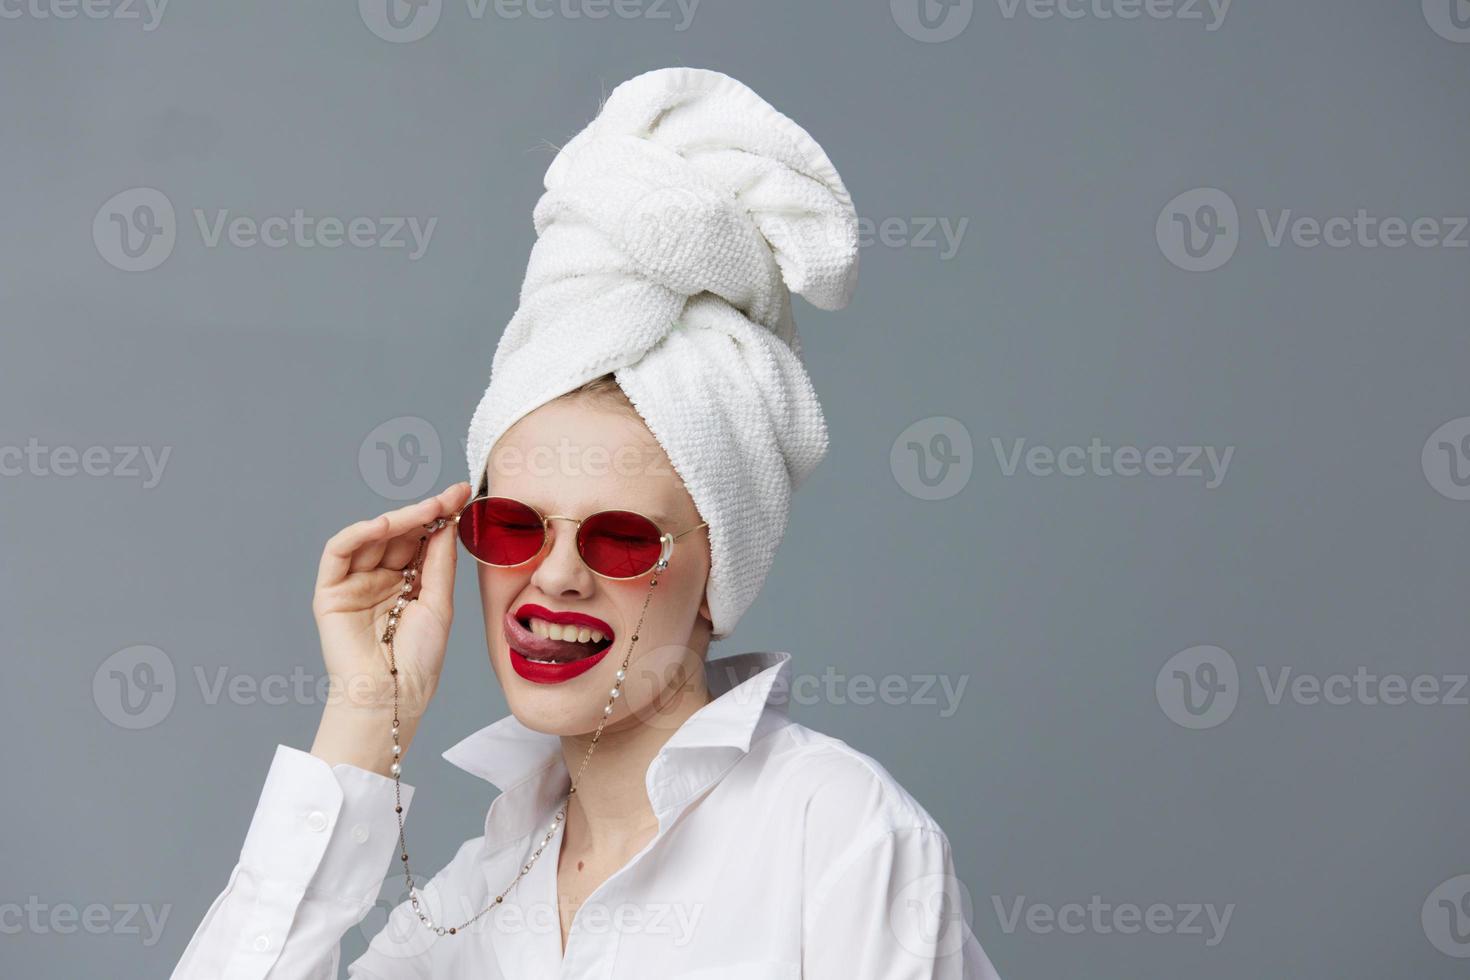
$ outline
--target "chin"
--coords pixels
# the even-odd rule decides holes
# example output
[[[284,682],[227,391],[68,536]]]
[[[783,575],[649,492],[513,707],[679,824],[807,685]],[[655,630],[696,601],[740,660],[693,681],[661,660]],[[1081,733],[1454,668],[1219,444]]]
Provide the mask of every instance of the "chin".
[[[600,663],[572,678],[553,682],[533,680],[522,675],[511,662],[514,655],[502,637],[489,637],[492,667],[505,695],[508,707],[517,720],[534,731],[561,736],[588,734],[595,730],[601,719],[607,693],[612,685],[616,663],[603,656]],[[621,704],[609,726],[624,713]],[[528,670],[523,663],[520,670]]]

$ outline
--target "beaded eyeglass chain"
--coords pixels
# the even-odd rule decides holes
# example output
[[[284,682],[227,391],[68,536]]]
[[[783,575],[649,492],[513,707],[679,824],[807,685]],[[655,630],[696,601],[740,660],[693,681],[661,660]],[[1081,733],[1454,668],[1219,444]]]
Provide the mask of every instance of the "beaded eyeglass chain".
[[[422,569],[429,537],[451,523],[454,519],[441,517],[423,526],[425,533],[419,538],[414,558],[402,571],[403,580],[398,597],[388,616],[386,628],[380,640],[387,648],[393,686],[392,753],[394,758],[389,768],[395,783],[395,809],[399,832],[399,850],[411,906],[422,924],[439,936],[458,934],[502,903],[511,890],[531,869],[566,818],[571,799],[618,699],[631,657],[659,576],[668,567],[667,559],[660,559],[654,566],[652,579],[622,663],[617,671],[599,722],[570,786],[567,797],[559,807],[550,826],[514,879],[484,908],[466,921],[456,926],[437,925],[423,906],[409,864],[401,796],[402,750],[400,742],[399,685],[394,642],[399,617],[408,604],[418,598],[414,591]]]

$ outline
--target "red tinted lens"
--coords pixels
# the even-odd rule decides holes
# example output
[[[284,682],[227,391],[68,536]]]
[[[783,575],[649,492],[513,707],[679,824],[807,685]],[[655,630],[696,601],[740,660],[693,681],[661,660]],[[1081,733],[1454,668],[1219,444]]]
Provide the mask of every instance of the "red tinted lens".
[[[478,499],[467,506],[461,515],[458,527],[460,538],[469,552],[477,559],[490,565],[511,566],[523,564],[539,553],[544,543],[544,527],[538,514],[529,505],[507,498],[490,497]]]
[[[640,575],[652,569],[660,555],[662,545],[658,528],[647,518],[631,512],[608,511],[593,515],[582,522],[578,534],[578,548],[586,564],[596,572],[611,578],[628,578]]]

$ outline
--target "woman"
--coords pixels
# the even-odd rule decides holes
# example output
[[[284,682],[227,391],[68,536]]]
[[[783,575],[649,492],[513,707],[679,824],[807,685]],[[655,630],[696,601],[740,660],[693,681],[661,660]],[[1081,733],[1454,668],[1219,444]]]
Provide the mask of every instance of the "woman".
[[[872,758],[790,720],[784,710],[790,655],[755,652],[708,661],[710,641],[727,636],[759,590],[786,524],[790,494],[826,453],[826,424],[800,359],[789,294],[835,310],[849,299],[857,270],[856,216],[843,182],[816,141],[739,82],[714,72],[667,68],[625,82],[549,168],[521,304],[496,349],[490,384],[469,428],[470,484],[340,531],[323,550],[314,607],[333,690],[310,753],[279,747],[237,866],[185,953],[174,977],[334,978],[340,937],[374,905],[387,864],[404,874],[406,898],[348,974],[359,977],[994,978],[994,972],[965,920],[946,835]],[[490,661],[513,713],[450,749],[445,758],[501,788],[477,837],[425,884],[402,829],[413,791],[400,781],[416,728],[436,689],[452,617],[457,538],[476,560]]]

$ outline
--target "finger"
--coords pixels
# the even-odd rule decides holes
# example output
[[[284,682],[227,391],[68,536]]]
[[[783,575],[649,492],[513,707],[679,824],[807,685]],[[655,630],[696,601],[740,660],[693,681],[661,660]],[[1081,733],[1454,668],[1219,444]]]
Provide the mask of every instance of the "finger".
[[[441,506],[438,497],[432,497],[368,520],[357,522],[341,530],[329,540],[324,548],[319,568],[317,587],[329,586],[342,580],[350,572],[353,555],[361,548],[374,543],[387,541],[405,532],[417,523],[425,523],[438,515]]]
[[[371,612],[376,616],[378,609],[401,595],[402,574],[388,569],[377,569],[371,571],[355,574],[326,588],[317,590],[313,597],[312,610],[318,619],[329,614]]]
[[[419,600],[445,622],[449,622],[452,616],[454,582],[457,558],[457,535],[455,527],[451,525],[432,537],[429,543],[421,578]],[[449,488],[439,497],[442,507],[441,516],[451,516],[459,511],[468,499],[471,489],[469,483],[460,483]]]
[[[402,572],[389,568],[377,568],[352,577],[348,583],[355,594],[361,595],[364,600],[363,606],[376,604],[386,599],[395,598],[400,591],[403,580]]]
[[[379,567],[383,564],[382,559],[388,545],[387,541],[372,541],[358,548],[353,554],[350,560],[349,575],[358,573]]]
[[[406,534],[389,540],[373,542],[359,549],[354,555],[351,562],[351,571],[355,573],[381,567],[400,570],[408,565],[412,559],[420,540],[428,532],[420,525],[415,527]]]
[[[400,595],[403,577],[401,572],[385,567],[354,574],[332,588],[325,598],[326,607],[334,611],[371,609]]]
[[[394,569],[403,569],[410,564],[427,533],[424,524],[415,526],[406,534],[387,542],[360,550],[353,560],[352,567],[354,571],[367,568],[381,566]],[[462,495],[457,488],[468,484],[451,486],[434,498],[439,501],[439,510],[424,521],[425,525],[438,517],[452,517],[463,506]]]
[[[421,528],[416,531],[388,542],[382,551],[377,564],[388,569],[401,570],[407,567],[412,561],[418,549],[420,540],[427,532]]]

